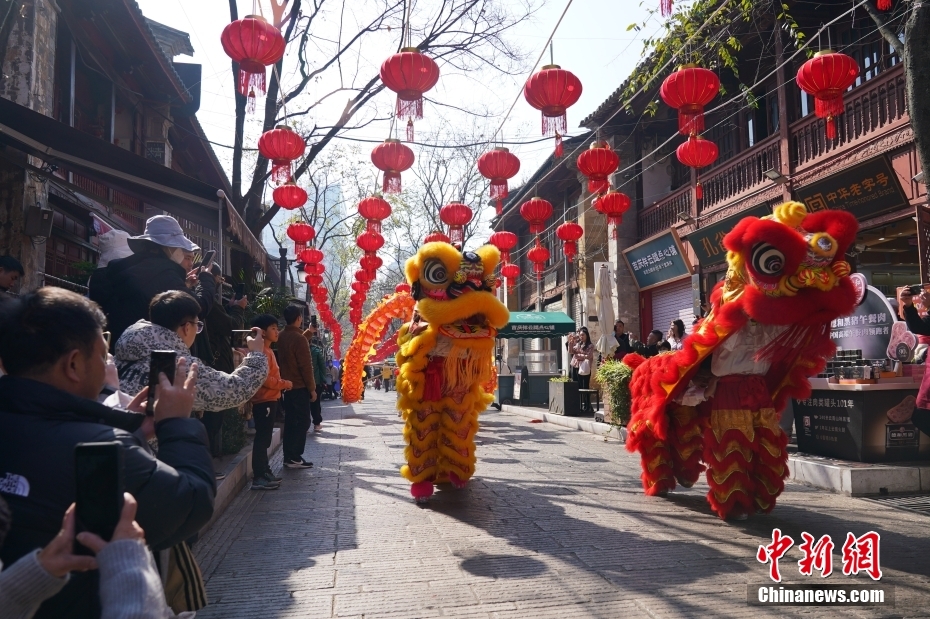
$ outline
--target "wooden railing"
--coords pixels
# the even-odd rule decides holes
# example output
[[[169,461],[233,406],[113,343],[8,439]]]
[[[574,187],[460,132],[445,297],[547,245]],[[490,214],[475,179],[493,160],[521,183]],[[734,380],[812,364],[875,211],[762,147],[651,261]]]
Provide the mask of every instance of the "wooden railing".
[[[826,140],[824,121],[811,114],[789,126],[791,160],[790,173],[817,163],[822,158],[849,144],[875,135],[891,126],[907,122],[904,67],[899,63],[844,95],[846,112],[837,121],[838,136],[836,140]],[[779,134],[775,134],[758,143],[743,153],[698,176],[703,186],[703,199],[700,204],[700,212],[709,211],[734,202],[743,196],[758,190],[770,181],[764,175],[765,170],[781,170],[781,146]],[[682,211],[691,212],[691,185],[681,188],[641,211],[638,216],[640,238],[647,238],[672,226]]]
[[[824,121],[811,114],[792,124],[789,129],[793,170],[804,167],[852,142],[871,135],[892,124],[902,122],[907,116],[904,65],[900,63],[844,95],[845,113],[837,119],[837,140],[826,139]]]
[[[642,211],[639,215],[639,238],[647,238],[671,227],[678,219],[678,214],[684,212],[691,214],[692,206],[692,189],[690,185],[686,185],[665,197],[660,201]]]

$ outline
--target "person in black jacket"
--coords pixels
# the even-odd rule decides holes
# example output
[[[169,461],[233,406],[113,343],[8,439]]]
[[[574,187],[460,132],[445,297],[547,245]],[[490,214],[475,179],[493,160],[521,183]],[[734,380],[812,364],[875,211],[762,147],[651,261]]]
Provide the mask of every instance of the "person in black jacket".
[[[172,386],[164,376],[158,388],[154,417],[109,408],[94,401],[104,384],[106,347],[103,336],[104,316],[92,301],[63,289],[48,287],[0,305],[0,360],[7,374],[0,381],[0,491],[13,512],[13,527],[0,553],[0,559],[6,566],[38,548],[46,546],[59,532],[65,511],[75,499],[74,445],[84,442],[117,441],[123,445],[124,489],[136,497],[139,506],[136,519],[145,531],[149,546],[156,551],[169,548],[194,535],[212,517],[215,492],[213,469],[203,425],[189,417],[195,393],[196,364],[185,382],[186,366],[180,363]],[[43,603],[36,616],[40,619],[96,618],[100,615],[97,572],[75,573],[60,593]],[[159,439],[158,460],[153,456],[146,443],[148,438]],[[143,412],[145,389],[129,407]]]
[[[930,336],[930,316],[922,317],[914,306],[914,298],[908,287],[899,290],[899,296],[908,330],[917,335]],[[923,433],[930,436],[930,372],[925,372],[921,386],[918,392],[917,403],[911,419],[912,423]],[[924,290],[918,299],[923,307],[930,307],[930,292]],[[930,356],[927,361],[930,363]]]
[[[138,320],[147,318],[149,303],[156,294],[172,290],[190,291],[187,285],[188,277],[197,278],[197,283],[191,293],[202,306],[201,317],[208,316],[213,304],[216,290],[216,279],[207,271],[187,273],[182,265],[186,252],[193,252],[196,246],[185,237],[179,223],[170,216],[158,215],[146,221],[145,234],[127,239],[129,246],[134,252],[132,256],[112,261],[107,266],[107,283],[110,294],[102,301],[111,334],[111,350],[125,329]]]

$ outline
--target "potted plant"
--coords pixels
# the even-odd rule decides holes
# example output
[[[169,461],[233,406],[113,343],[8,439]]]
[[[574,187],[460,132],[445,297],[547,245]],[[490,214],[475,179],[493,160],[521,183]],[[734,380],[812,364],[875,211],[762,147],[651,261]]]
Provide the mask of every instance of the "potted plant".
[[[578,416],[580,413],[580,407],[578,387],[578,383],[570,380],[567,376],[561,376],[550,379],[548,386],[549,395],[548,408],[550,413],[568,416]]]
[[[625,426],[629,421],[631,413],[631,399],[629,383],[633,373],[633,369],[621,361],[607,359],[599,366],[596,372],[596,378],[603,388],[604,410],[604,422],[617,426]]]

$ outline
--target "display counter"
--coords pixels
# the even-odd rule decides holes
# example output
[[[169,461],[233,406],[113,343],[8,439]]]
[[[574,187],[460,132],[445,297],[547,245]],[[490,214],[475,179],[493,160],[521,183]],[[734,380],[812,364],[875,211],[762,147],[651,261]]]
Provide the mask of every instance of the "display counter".
[[[860,462],[882,462],[930,460],[930,437],[921,433],[911,422],[919,383],[897,379],[892,382],[881,382],[874,384],[844,384],[830,383],[823,379],[811,379],[812,393],[808,400],[794,400],[795,426],[799,452]]]

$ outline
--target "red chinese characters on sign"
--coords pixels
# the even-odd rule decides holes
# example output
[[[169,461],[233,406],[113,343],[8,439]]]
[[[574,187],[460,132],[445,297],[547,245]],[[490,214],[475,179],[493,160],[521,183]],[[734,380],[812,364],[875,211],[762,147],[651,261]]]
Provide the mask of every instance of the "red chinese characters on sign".
[[[772,543],[765,546],[759,546],[757,553],[757,560],[764,564],[770,562],[770,576],[773,581],[777,582],[781,582],[781,578],[778,562],[794,544],[794,540],[789,536],[783,536],[780,529],[774,528],[772,534]]]
[[[833,570],[832,551],[834,547],[834,543],[829,535],[825,535],[814,543],[814,537],[806,532],[802,532],[802,537],[804,541],[799,547],[805,556],[798,562],[799,570],[802,575],[811,576],[814,569],[821,571],[821,577],[825,578],[829,576]]]
[[[874,531],[870,531],[857,538],[851,533],[847,533],[847,537],[842,549],[843,565],[843,575],[856,575],[861,571],[866,572],[873,580],[878,581],[882,576],[879,553],[880,535]]]

